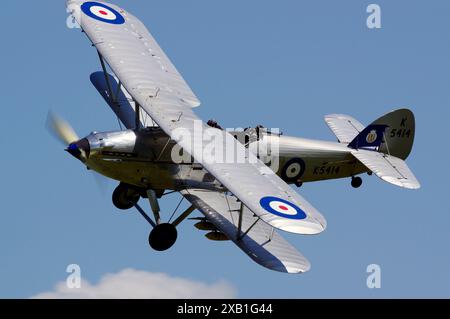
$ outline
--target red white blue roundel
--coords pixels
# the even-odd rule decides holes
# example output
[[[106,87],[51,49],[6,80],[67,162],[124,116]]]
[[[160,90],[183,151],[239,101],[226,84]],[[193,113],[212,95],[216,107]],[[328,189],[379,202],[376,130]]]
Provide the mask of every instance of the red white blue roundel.
[[[280,198],[271,196],[266,196],[268,197],[263,197],[260,201],[260,205],[267,211],[272,214],[282,217],[292,219],[305,219],[307,216],[305,212],[300,208],[296,205],[285,200]]]
[[[116,10],[102,3],[90,1],[82,4],[81,9],[85,14],[92,18],[106,23],[115,24],[123,24],[125,21],[124,17]]]

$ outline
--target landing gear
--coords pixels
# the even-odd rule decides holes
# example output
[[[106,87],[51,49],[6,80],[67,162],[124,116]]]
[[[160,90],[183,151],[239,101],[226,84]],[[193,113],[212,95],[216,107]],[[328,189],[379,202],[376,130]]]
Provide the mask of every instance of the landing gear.
[[[354,188],[358,188],[362,185],[362,181],[361,177],[354,177],[353,175],[351,182],[351,186]]]
[[[177,231],[176,227],[184,220],[195,210],[194,206],[191,206],[185,210],[182,214],[171,223],[161,223],[160,210],[158,199],[163,195],[161,192],[152,190],[143,191],[142,189],[122,183],[115,189],[112,198],[115,206],[120,209],[128,209],[134,206],[142,216],[152,227],[148,239],[149,244],[155,251],[164,251],[172,247],[175,243],[177,239]],[[148,198],[154,219],[151,218],[141,207],[138,203],[139,198],[144,196]]]
[[[173,246],[176,241],[177,237],[177,231],[176,227],[172,224],[168,223],[161,223],[163,224],[156,225],[151,231],[149,235],[149,244],[154,250],[159,251],[164,251],[168,249]]]
[[[138,201],[140,197],[139,190],[132,186],[122,183],[120,183],[116,188],[113,193],[112,198],[113,204],[119,209],[124,210],[132,208]]]

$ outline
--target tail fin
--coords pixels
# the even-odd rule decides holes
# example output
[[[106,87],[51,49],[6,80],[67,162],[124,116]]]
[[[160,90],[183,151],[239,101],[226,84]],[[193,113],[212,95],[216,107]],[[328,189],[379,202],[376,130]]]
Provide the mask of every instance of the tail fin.
[[[364,129],[350,142],[348,146],[355,149],[375,149],[379,152],[391,155],[399,158],[403,160],[407,158],[411,151],[413,144],[415,132],[415,120],[414,115],[409,109],[399,109],[388,113],[378,119]]]
[[[405,160],[409,155],[412,149],[415,135],[415,117],[411,110],[407,109],[399,109],[388,113],[376,120],[370,125],[386,125],[387,127],[384,135],[384,139],[379,148],[379,152],[391,155]]]

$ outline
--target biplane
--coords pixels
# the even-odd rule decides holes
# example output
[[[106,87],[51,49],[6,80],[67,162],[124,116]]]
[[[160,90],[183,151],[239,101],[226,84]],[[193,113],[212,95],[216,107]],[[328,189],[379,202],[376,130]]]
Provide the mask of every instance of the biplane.
[[[302,273],[310,270],[310,263],[299,251],[281,237],[278,230],[305,235],[318,234],[325,230],[328,223],[319,211],[293,189],[293,185],[300,187],[303,183],[328,179],[349,178],[353,187],[358,188],[362,183],[361,174],[374,174],[386,182],[408,189],[416,189],[421,186],[404,161],[411,152],[415,131],[415,120],[412,112],[404,108],[390,112],[366,126],[350,116],[341,114],[326,115],[325,120],[338,141],[313,140],[284,135],[277,131],[260,126],[235,131],[223,129],[214,119],[204,123],[193,111],[201,103],[144,25],[139,19],[116,5],[98,1],[68,0],[67,5],[70,13],[97,52],[102,69],[89,76],[92,83],[123,125],[120,130],[111,132],[94,132],[83,138],[79,138],[67,122],[55,116],[49,117],[51,127],[67,146],[66,150],[88,168],[120,182],[112,195],[113,205],[122,210],[136,208],[150,225],[149,245],[157,251],[167,250],[177,241],[177,225],[187,219],[193,219],[197,229],[207,232],[205,237],[214,241],[231,241],[257,263],[272,270],[290,273]],[[179,192],[191,205],[172,222],[164,222],[158,202],[171,192]],[[148,200],[151,213],[147,214],[139,203],[141,198]],[[195,211],[201,212],[200,218],[190,216]]]

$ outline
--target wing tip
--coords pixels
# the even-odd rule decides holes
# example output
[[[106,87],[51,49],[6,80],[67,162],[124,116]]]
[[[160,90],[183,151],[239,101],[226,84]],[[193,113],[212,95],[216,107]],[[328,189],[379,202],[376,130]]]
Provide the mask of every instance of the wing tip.
[[[409,180],[403,181],[397,179],[397,178],[390,176],[381,176],[380,178],[386,182],[387,182],[396,186],[407,189],[416,190],[421,188],[421,184],[417,181],[413,181]]]
[[[305,259],[304,259],[302,264],[299,263],[297,264],[290,263],[285,265],[285,273],[294,274],[302,274],[307,272],[311,269],[311,265],[309,261]]]
[[[313,221],[297,223],[287,222],[283,224],[276,225],[272,224],[271,225],[276,228],[286,232],[304,235],[314,235],[322,233],[326,228],[328,224],[324,221],[318,221]]]
[[[281,264],[274,265],[272,264],[266,264],[258,262],[259,264],[268,269],[272,271],[276,271],[281,273],[296,274],[302,274],[307,272],[311,269],[311,265],[309,261],[304,258],[302,258],[302,260],[297,262],[293,262],[281,261]]]

